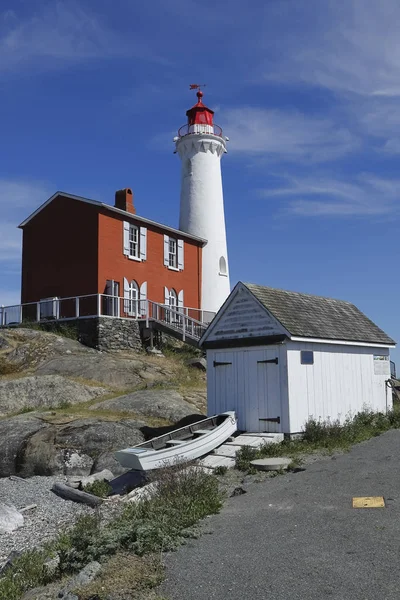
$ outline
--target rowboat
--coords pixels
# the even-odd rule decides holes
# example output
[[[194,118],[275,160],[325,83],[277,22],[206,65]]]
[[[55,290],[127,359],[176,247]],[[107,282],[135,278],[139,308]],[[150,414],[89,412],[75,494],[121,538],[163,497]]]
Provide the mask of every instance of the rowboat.
[[[133,447],[115,452],[115,457],[122,466],[131,469],[146,471],[164,467],[179,462],[187,462],[205,455],[226,441],[237,429],[237,421],[234,410],[216,415],[175,430]]]

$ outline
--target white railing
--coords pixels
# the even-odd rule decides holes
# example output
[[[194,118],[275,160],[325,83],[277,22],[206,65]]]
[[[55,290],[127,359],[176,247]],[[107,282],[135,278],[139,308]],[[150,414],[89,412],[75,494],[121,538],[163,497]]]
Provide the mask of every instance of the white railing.
[[[63,298],[49,298],[36,302],[7,306],[0,306],[0,327],[15,325],[19,325],[25,322],[43,322],[87,318],[99,316],[144,320],[148,324],[150,320],[162,323],[172,331],[180,333],[184,339],[188,336],[194,339],[199,339],[214,316],[214,312],[187,307],[173,307],[148,300],[133,300],[117,296],[112,296],[104,294],[92,294],[83,296],[75,296]]]

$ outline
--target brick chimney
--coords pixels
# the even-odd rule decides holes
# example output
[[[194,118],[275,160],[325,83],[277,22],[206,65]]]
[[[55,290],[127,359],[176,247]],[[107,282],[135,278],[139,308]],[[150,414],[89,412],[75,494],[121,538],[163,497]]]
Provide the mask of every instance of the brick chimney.
[[[127,188],[120,190],[116,191],[115,196],[115,207],[121,210],[123,210],[132,214],[136,214],[136,210],[133,203],[133,194],[131,188]]]

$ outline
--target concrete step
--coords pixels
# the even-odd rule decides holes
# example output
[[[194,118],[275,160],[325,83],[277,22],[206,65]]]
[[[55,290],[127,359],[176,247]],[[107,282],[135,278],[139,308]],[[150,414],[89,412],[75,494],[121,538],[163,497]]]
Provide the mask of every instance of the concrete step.
[[[233,468],[235,465],[235,459],[230,457],[222,456],[217,456],[211,454],[200,460],[198,464],[204,467],[215,469],[216,467],[223,466],[229,468]]]
[[[238,446],[223,444],[223,445],[213,450],[211,454],[219,456],[223,456],[228,457],[235,458],[237,452],[239,448]]]

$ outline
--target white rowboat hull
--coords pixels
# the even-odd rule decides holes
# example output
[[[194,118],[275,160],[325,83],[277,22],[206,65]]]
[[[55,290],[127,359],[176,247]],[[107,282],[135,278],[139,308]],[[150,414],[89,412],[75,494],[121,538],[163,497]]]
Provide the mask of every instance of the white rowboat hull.
[[[179,462],[187,462],[201,457],[207,454],[222,444],[232,435],[237,431],[237,420],[234,411],[229,411],[219,416],[226,416],[225,420],[219,425],[209,431],[189,440],[184,441],[178,445],[167,447],[157,450],[146,447],[144,448],[140,445],[115,452],[115,457],[123,467],[130,469],[141,470],[146,471],[164,467]],[[208,419],[198,422],[197,421],[196,426],[206,423]],[[177,434],[181,430],[177,430],[173,433]]]

